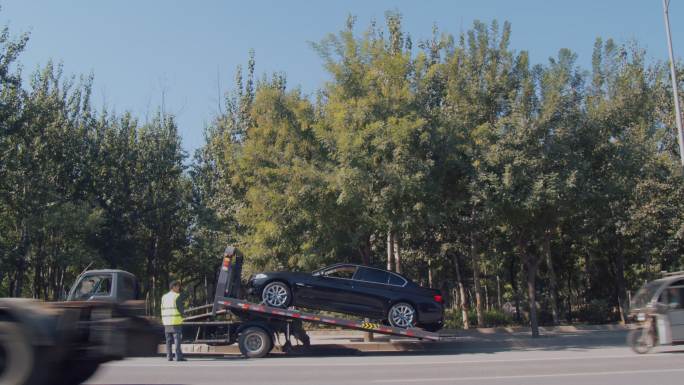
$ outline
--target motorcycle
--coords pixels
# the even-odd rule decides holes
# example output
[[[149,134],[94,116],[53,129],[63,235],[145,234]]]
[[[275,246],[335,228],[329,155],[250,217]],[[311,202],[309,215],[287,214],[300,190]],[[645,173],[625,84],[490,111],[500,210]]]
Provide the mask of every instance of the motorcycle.
[[[639,325],[635,328],[630,330],[627,336],[627,344],[633,351],[639,354],[643,354],[647,353],[655,347],[658,340],[657,335],[657,331],[655,327],[655,316],[651,314],[642,313],[634,314],[634,318]]]
[[[627,338],[627,343],[634,352],[641,354],[649,353],[656,345],[679,345],[684,344],[684,271],[675,273],[666,273],[663,278],[648,283],[642,287],[633,299],[630,305],[630,319],[636,322],[637,327],[629,332]]]

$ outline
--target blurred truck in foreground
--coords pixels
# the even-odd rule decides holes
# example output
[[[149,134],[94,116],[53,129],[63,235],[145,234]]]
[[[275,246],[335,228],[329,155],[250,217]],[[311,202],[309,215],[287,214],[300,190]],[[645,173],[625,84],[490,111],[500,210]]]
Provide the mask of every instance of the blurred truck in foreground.
[[[48,385],[55,384],[66,385],[79,384],[92,375],[102,363],[127,357],[154,355],[161,331],[155,321],[145,317],[145,302],[138,300],[138,282],[132,274],[119,270],[96,270],[85,272],[79,276],[69,293],[66,301],[49,303],[30,299],[12,298],[0,298],[0,385]]]

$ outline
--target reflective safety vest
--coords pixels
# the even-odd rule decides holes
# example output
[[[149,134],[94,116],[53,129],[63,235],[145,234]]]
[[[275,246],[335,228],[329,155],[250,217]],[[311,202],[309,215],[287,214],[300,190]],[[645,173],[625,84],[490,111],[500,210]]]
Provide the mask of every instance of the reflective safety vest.
[[[177,307],[177,300],[180,294],[173,291],[170,291],[162,297],[161,306],[162,322],[164,326],[174,326],[181,325],[183,321],[181,314]]]

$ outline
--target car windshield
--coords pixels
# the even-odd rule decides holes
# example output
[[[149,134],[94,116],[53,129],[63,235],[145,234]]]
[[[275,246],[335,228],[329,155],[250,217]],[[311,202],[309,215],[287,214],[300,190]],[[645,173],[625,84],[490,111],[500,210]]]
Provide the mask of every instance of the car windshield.
[[[640,289],[634,297],[631,304],[631,308],[636,309],[642,308],[646,306],[653,298],[658,288],[662,285],[662,281],[654,281],[647,284]]]
[[[111,284],[112,280],[110,275],[90,275],[84,277],[73,292],[71,300],[87,300],[94,295],[101,296],[108,296],[111,291]]]

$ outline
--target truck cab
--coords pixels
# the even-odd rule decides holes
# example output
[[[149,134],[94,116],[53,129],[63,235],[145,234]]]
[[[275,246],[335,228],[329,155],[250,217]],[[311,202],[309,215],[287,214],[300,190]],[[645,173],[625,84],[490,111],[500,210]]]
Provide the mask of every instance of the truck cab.
[[[67,302],[78,301],[102,301],[118,303],[139,299],[140,293],[138,281],[134,275],[128,272],[121,270],[108,269],[106,270],[90,270],[80,275],[71,289],[66,299]]]

